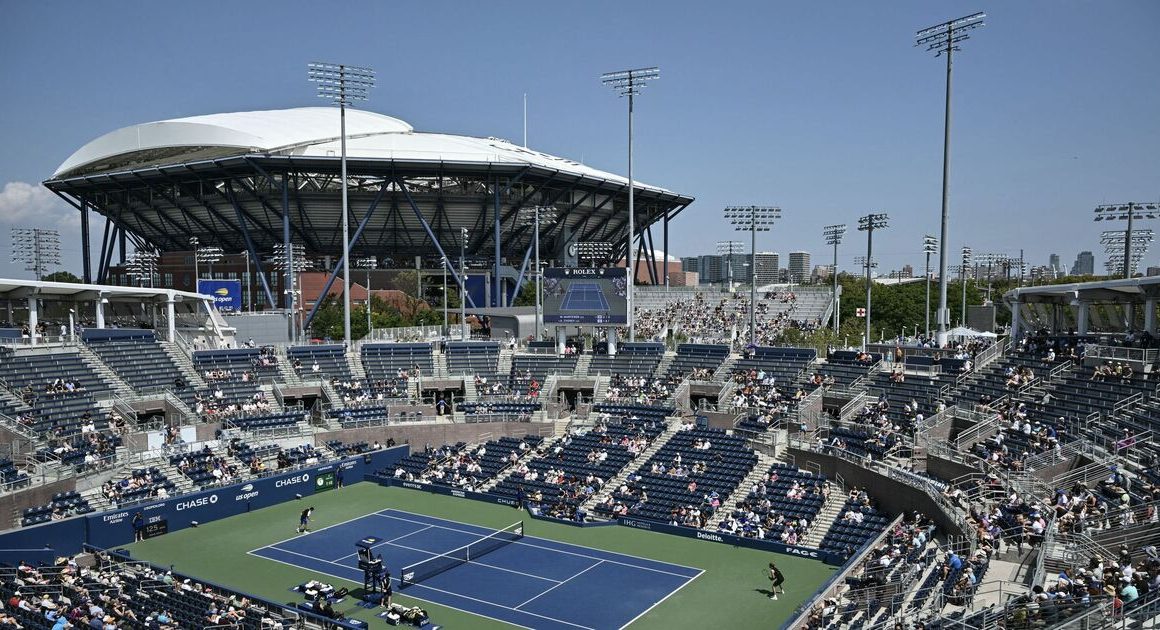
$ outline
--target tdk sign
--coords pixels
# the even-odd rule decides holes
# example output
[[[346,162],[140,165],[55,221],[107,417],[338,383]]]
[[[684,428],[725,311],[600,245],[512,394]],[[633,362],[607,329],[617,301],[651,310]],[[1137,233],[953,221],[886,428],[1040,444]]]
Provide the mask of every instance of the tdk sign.
[[[190,500],[175,502],[175,508],[176,512],[214,504],[218,501],[218,495],[214,494],[207,497],[205,496]]]
[[[310,476],[307,472],[303,474],[279,480],[275,482],[275,487],[278,488],[295,485],[308,482],[310,480]]]

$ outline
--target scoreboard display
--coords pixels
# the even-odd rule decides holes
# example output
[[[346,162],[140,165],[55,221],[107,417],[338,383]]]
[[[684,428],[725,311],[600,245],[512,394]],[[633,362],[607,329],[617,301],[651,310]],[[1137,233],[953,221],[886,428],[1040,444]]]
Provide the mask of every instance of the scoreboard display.
[[[545,324],[627,325],[627,268],[553,268],[545,270],[543,281],[543,316]]]

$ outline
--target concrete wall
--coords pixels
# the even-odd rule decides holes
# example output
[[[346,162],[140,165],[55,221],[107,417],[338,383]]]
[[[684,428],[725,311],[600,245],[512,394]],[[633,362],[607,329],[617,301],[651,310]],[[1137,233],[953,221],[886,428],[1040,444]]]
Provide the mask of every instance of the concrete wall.
[[[973,467],[957,462],[936,457],[928,454],[926,469],[928,473],[940,479],[951,481],[964,475],[981,472]]]
[[[13,514],[21,514],[25,508],[42,506],[49,503],[53,495],[57,493],[71,491],[76,488],[76,478],[75,477],[32,487],[15,493],[0,495],[0,530],[6,529],[12,525],[14,521],[8,520]]]
[[[876,501],[879,508],[892,516],[905,512],[911,513],[917,510],[932,518],[938,527],[940,535],[967,535],[972,532],[961,532],[955,524],[946,517],[936,502],[923,491],[873,471],[861,468],[850,462],[833,456],[790,448],[788,451],[799,468],[810,468],[809,464],[816,465],[831,481],[839,473],[847,485],[868,488],[869,495]]]
[[[546,423],[496,422],[492,423],[419,424],[409,425],[399,423],[381,427],[358,428],[320,433],[316,436],[320,443],[335,439],[348,443],[364,441],[369,443],[377,440],[384,443],[392,437],[398,444],[408,443],[419,449],[428,443],[434,446],[457,443],[461,441],[470,443],[479,441],[483,438],[494,439],[504,436],[522,436],[530,433],[535,435],[540,431],[553,431],[554,424]]]

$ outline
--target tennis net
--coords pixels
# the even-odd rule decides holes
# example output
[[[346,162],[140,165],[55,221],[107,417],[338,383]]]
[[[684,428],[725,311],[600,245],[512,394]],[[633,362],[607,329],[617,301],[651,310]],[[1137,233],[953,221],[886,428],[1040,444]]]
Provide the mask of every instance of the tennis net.
[[[400,572],[400,587],[404,588],[432,577],[457,566],[470,562],[524,537],[524,523],[521,521],[494,532],[479,540],[464,546],[402,568]]]

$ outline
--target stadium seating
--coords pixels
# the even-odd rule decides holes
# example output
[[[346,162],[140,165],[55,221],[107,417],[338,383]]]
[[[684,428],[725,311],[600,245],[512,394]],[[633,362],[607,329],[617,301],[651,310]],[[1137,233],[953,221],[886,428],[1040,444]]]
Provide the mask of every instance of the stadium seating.
[[[478,376],[490,381],[496,380],[500,351],[498,342],[492,341],[447,341],[446,346],[447,372],[452,375],[459,375]]]
[[[305,378],[315,378],[319,377],[329,380],[349,381],[352,377],[352,370],[347,360],[343,345],[323,345],[292,346],[287,348],[287,357],[296,373]],[[319,368],[316,372],[313,368],[316,363]]]
[[[847,556],[883,531],[891,519],[872,507],[860,505],[852,501],[847,501],[833,522],[819,546],[820,550]],[[848,514],[860,515],[861,521],[847,518]]]
[[[512,368],[510,376],[510,387],[513,392],[527,392],[532,379],[542,384],[550,374],[554,373],[570,375],[574,374],[577,361],[577,356],[560,356],[549,354],[527,354],[515,353],[512,358]]]
[[[5,383],[12,394],[24,397],[27,410],[33,420],[28,427],[39,434],[66,437],[80,433],[84,416],[86,412],[96,424],[99,432],[106,428],[105,418],[95,397],[109,394],[112,388],[74,350],[14,353],[11,349],[0,348],[0,382]],[[53,382],[74,384],[75,388],[70,392],[59,386],[53,391],[47,390]]]
[[[90,513],[94,511],[88,502],[77,491],[68,491],[53,495],[52,500],[47,505],[25,509],[22,515],[22,526],[28,526],[65,518],[71,516]]]
[[[595,355],[592,359],[588,372],[592,374],[651,377],[664,356],[664,344],[641,342],[635,343],[625,342],[618,347],[616,356],[602,355]]]
[[[192,388],[176,388],[175,383],[179,378],[184,382],[189,383],[189,376],[184,374],[164,348],[158,343],[154,332],[150,330],[116,329],[89,329],[82,330],[82,339],[102,361],[114,370],[118,376],[138,392],[171,389],[189,403],[192,399]]]
[[[737,360],[732,368],[734,374],[752,371],[763,371],[768,375],[774,377],[779,385],[791,383],[798,379],[807,366],[817,358],[817,350],[811,349],[768,347],[758,347],[753,349],[750,355]]]
[[[677,345],[676,355],[666,371],[665,376],[684,378],[696,372],[706,373],[711,376],[729,356],[729,347],[724,345],[686,343]]]
[[[411,372],[417,367],[423,375],[433,375],[432,345],[428,343],[372,343],[363,345],[361,349],[361,358],[367,377],[375,381],[385,381],[399,378],[401,374]]]

